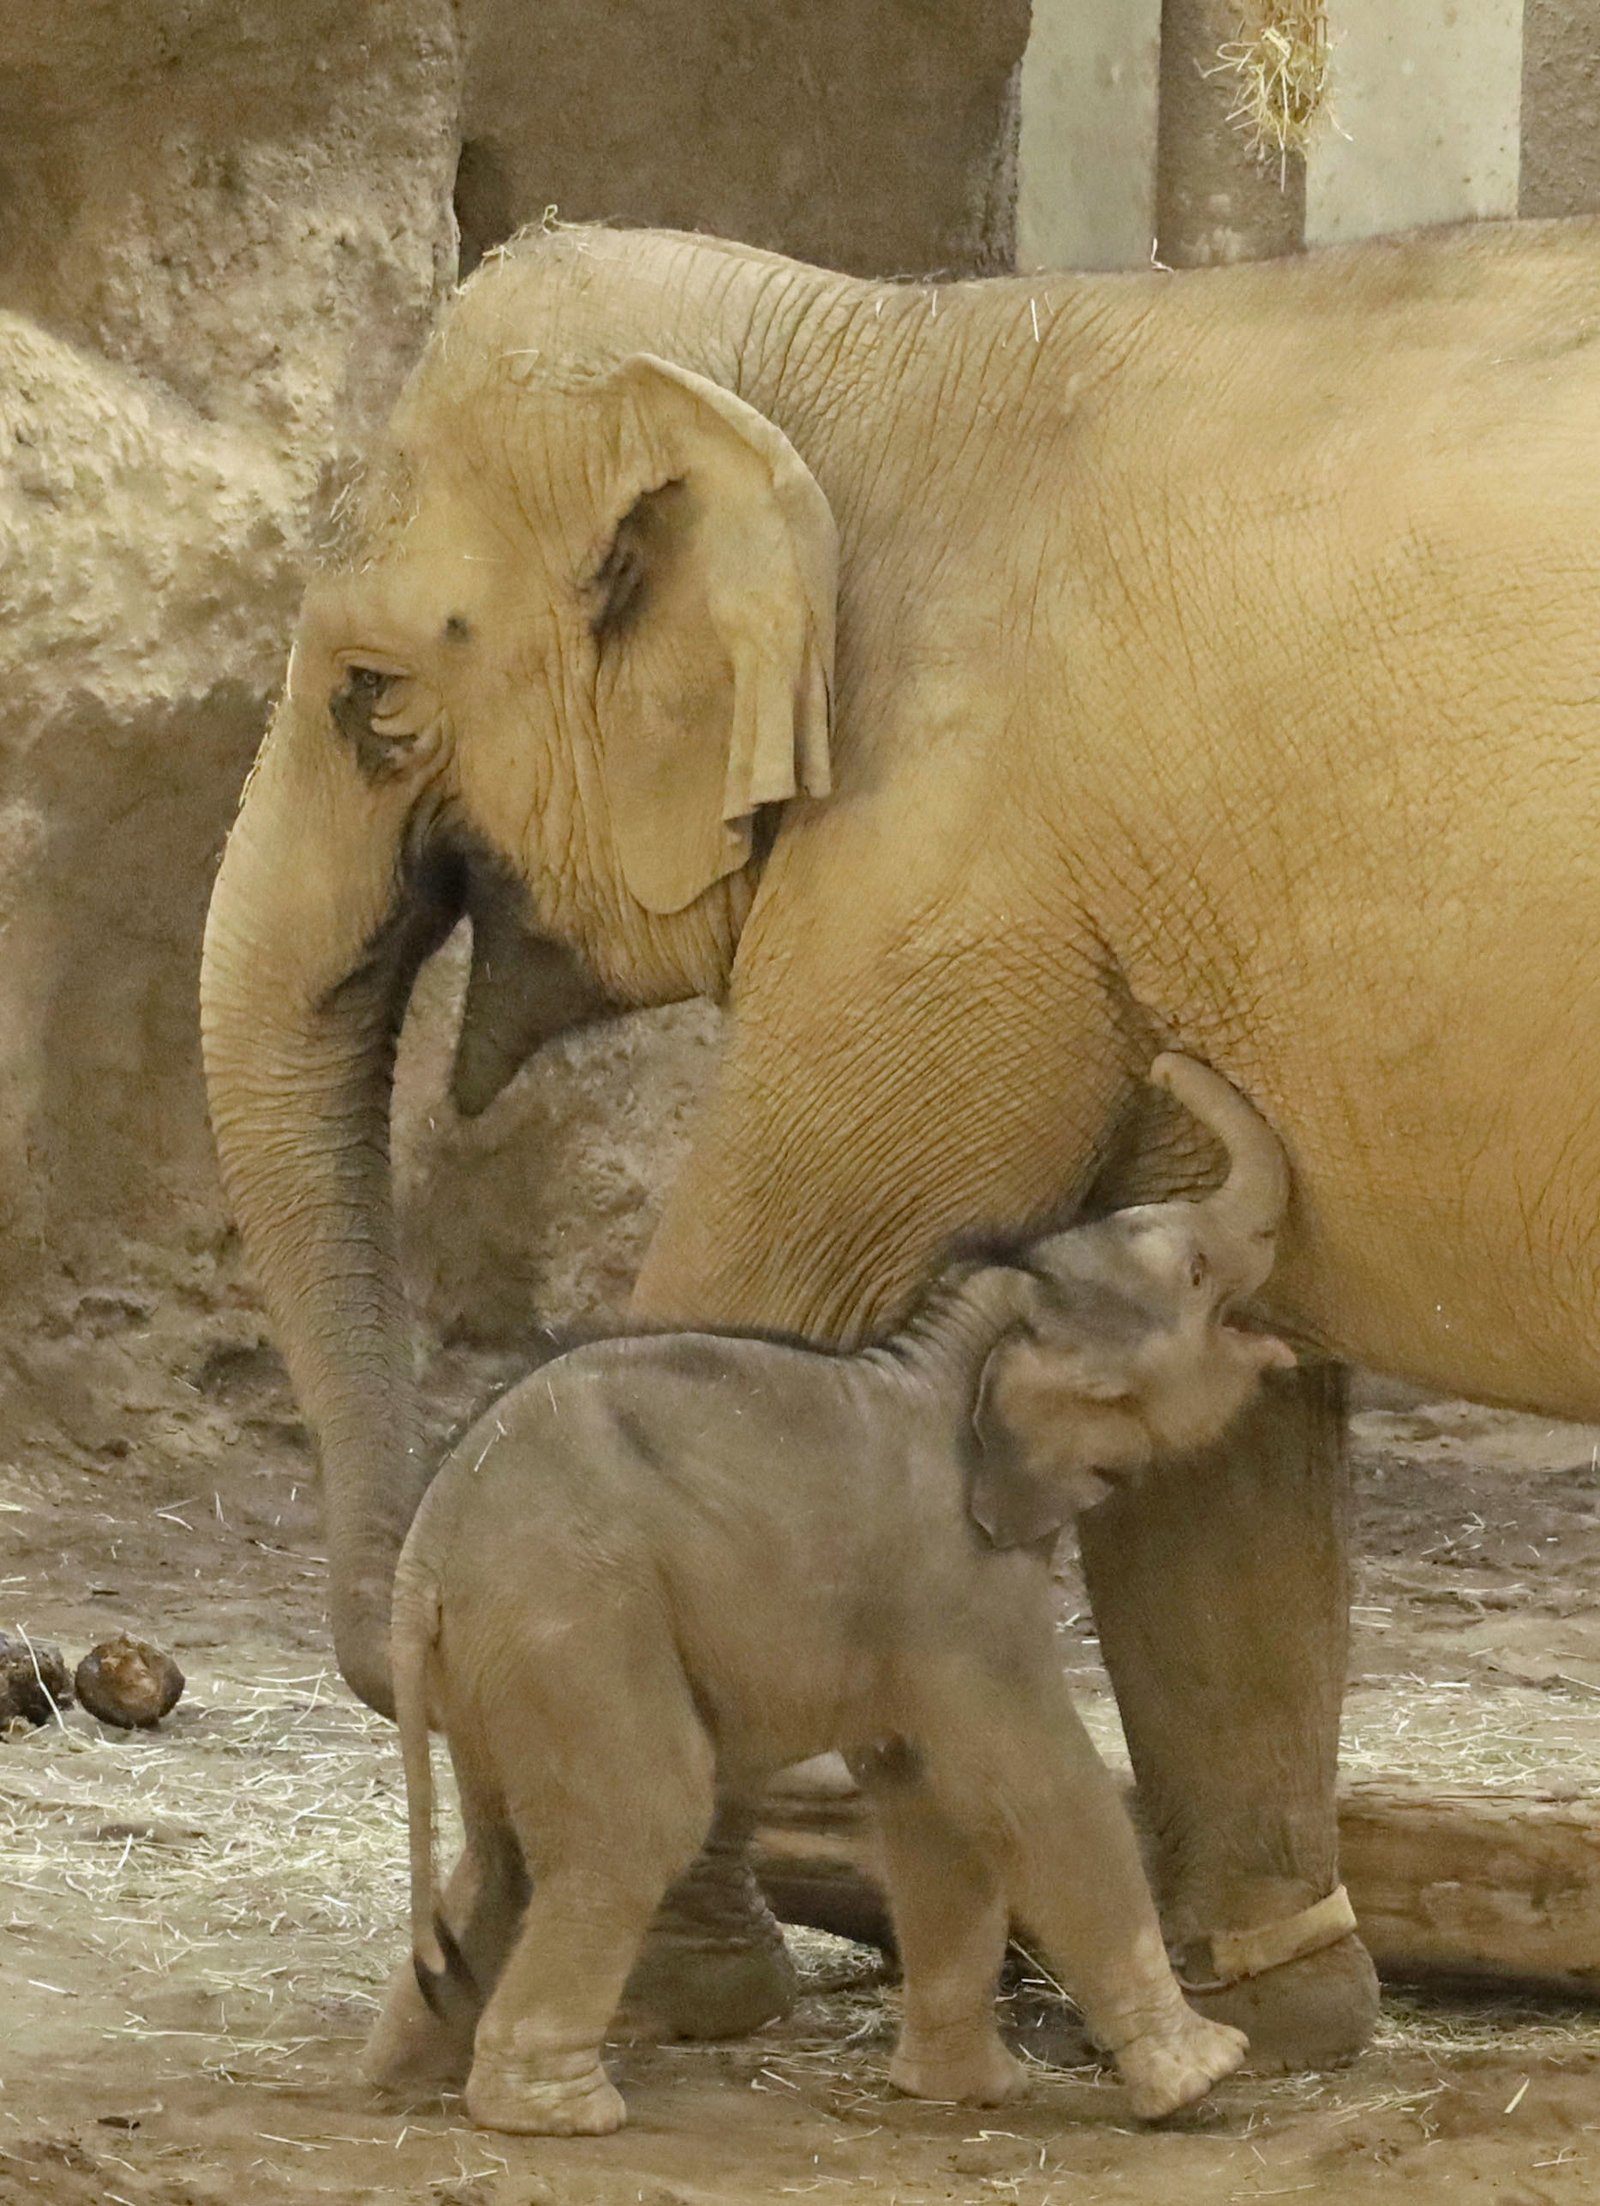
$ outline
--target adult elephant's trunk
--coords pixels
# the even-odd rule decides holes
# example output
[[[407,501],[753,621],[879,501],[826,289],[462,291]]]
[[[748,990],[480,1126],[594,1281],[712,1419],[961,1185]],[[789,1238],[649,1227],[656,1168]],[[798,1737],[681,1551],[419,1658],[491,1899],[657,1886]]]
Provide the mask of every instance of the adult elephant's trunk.
[[[1230,1160],[1226,1182],[1201,1205],[1208,1225],[1215,1229],[1220,1251],[1239,1294],[1253,1293],[1265,1283],[1273,1265],[1276,1237],[1281,1227],[1289,1195],[1289,1167],[1282,1145],[1264,1119],[1225,1078],[1191,1058],[1169,1053],[1157,1057],[1150,1070],[1151,1081],[1167,1090],[1222,1142]]]
[[[404,800],[392,785],[374,781],[286,701],[250,782],[214,890],[205,937],[200,988],[206,1079],[224,1185],[299,1397],[321,1445],[336,1657],[350,1686],[375,1709],[391,1712],[387,1624],[394,1563],[424,1484],[390,1186],[388,1131],[395,1037],[417,966],[445,934],[460,904],[460,883],[443,867],[406,869]]]

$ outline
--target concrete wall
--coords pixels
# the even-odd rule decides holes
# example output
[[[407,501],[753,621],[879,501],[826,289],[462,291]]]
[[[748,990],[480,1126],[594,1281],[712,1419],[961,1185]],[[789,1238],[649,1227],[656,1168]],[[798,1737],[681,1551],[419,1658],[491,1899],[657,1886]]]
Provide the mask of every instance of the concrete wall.
[[[1034,0],[1032,27],[1021,70],[1016,237],[1019,267],[1096,269],[1135,266],[1149,258],[1155,235],[1155,163],[1161,12],[1160,0]]]
[[[1386,0],[1336,0],[1329,13],[1338,37],[1334,110],[1337,127],[1321,134],[1307,163],[1306,241],[1333,242],[1419,225],[1516,214],[1520,155],[1519,123],[1522,58],[1522,0],[1410,0],[1403,10]]]

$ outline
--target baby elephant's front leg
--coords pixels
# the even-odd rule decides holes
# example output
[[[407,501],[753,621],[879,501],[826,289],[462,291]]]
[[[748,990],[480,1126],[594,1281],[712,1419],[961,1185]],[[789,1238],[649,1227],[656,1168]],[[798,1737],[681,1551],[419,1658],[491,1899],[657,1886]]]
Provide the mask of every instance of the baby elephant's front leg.
[[[1244,2032],[1201,2016],[1188,2006],[1173,1979],[1170,1990],[1141,2014],[1125,2010],[1119,2026],[1133,2030],[1130,2036],[1105,2035],[1127,2091],[1131,2110],[1143,2120],[1160,2120],[1205,2097],[1212,2085],[1239,2068],[1249,2049]],[[1172,1973],[1157,1933],[1158,1964],[1152,1954],[1149,1965],[1152,1982],[1159,1969]]]
[[[1131,1824],[1109,1774],[1088,1737],[1063,1682],[1051,1673],[1019,1691],[1013,1686],[978,1695],[986,1705],[969,1711],[956,1740],[928,1758],[928,1776],[952,1815],[993,1846],[1012,1911],[1043,1944],[1097,2039],[1114,2053],[1135,2114],[1157,2120],[1203,2097],[1212,2084],[1239,2067],[1248,2049],[1243,2032],[1199,2016],[1186,2003],[1171,1967]]]
[[[1249,2049],[1244,2032],[1201,2016],[1180,2000],[1178,2008],[1115,2048],[1118,2069],[1126,2087],[1131,2109],[1140,2119],[1158,2121],[1204,2098],[1211,2086],[1239,2068]]]
[[[1024,2094],[1027,2074],[1000,2039],[995,2012],[997,1981],[1008,1935],[1005,1900],[994,1866],[955,1823],[916,1775],[882,1773],[875,1763],[859,1767],[877,1813],[885,1875],[902,1972],[901,2029],[888,2074],[891,2085],[911,2096],[941,2102],[997,2106]]]

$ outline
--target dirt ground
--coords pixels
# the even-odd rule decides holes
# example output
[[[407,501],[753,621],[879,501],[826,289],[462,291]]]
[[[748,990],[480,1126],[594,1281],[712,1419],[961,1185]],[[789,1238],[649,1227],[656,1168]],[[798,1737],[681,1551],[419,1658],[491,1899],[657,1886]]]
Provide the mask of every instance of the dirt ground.
[[[1390,1997],[1375,2049],[1335,2076],[1227,2083],[1202,2115],[1159,2134],[1129,2125],[1114,2081],[1092,2065],[1039,2071],[1026,2104],[994,2115],[896,2100],[882,2081],[895,1997],[875,1956],[837,1940],[801,1938],[808,1993],[793,2020],[744,2045],[626,2051],[617,2062],[632,2121],[616,2138],[576,2143],[511,2140],[473,2132],[453,2102],[382,2108],[353,2077],[353,2054],[402,1941],[402,1794],[391,1732],[356,1706],[329,1668],[320,1610],[323,1576],[304,1435],[253,1317],[196,1262],[194,1274],[64,1297],[6,1350],[0,1509],[0,1625],[78,1653],[123,1625],[173,1645],[190,1678],[187,1698],[159,1734],[115,1735],[81,1714],[0,1746],[0,2206],[255,2206],[259,2200],[414,2198],[447,2206],[691,2206],[811,2197],[917,2202],[1193,2202],[1401,2197],[1426,2206],[1463,2194],[1508,2206],[1590,2200],[1600,2179],[1600,2012]],[[1347,1740],[1354,1761],[1411,1777],[1578,1788],[1600,1762],[1600,1639],[1589,1604],[1600,1548],[1600,1433],[1376,1394],[1357,1419],[1363,1559]],[[1101,1736],[1115,1748],[1115,1725],[1070,1569],[1063,1578],[1064,1645]],[[510,1373],[509,1361],[455,1353],[431,1373],[442,1429]]]

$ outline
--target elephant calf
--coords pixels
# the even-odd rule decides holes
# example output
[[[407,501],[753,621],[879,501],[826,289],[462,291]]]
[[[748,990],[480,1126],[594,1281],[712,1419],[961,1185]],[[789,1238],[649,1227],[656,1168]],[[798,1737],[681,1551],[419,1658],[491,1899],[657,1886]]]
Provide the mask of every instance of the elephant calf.
[[[1270,1367],[1294,1362],[1283,1342],[1226,1324],[1227,1307],[1265,1282],[1288,1187],[1282,1151],[1260,1118],[1218,1074],[1168,1055],[1152,1071],[1228,1148],[1227,1181],[1204,1202],[1151,1204],[951,1268],[913,1321],[891,1339],[849,1356],[753,1337],[667,1333],[614,1339],[575,1351],[510,1391],[449,1458],[422,1504],[399,1563],[393,1614],[393,1675],[409,1797],[415,1968],[436,2031],[472,2053],[466,2105],[476,2123],[507,2131],[598,2134],[621,2124],[624,2104],[601,2066],[600,2048],[654,1909],[706,1839],[715,1802],[751,1803],[778,1769],[833,1747],[850,1754],[876,1802],[904,1983],[903,2026],[889,2077],[914,2096],[996,2104],[1022,2081],[996,2030],[993,1994],[1010,1912],[1027,1922],[1118,2063],[1136,2113],[1156,2118],[1194,2100],[1242,2059],[1245,2037],[1187,2007],[1168,1961],[1129,1821],[1065,1691],[1053,1633],[1048,1544],[1068,1516],[1154,1457],[1215,1439]],[[468,1836],[446,1928],[434,1895],[429,1718],[448,1734]],[[397,2048],[388,2022],[368,2052],[368,2074],[391,2081]]]

